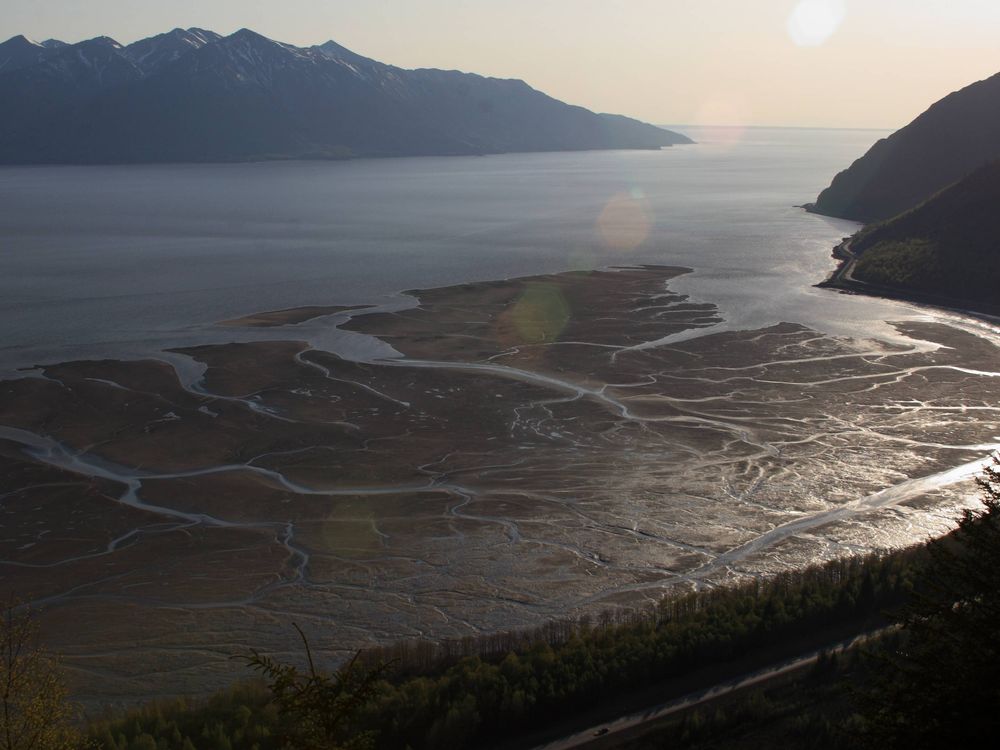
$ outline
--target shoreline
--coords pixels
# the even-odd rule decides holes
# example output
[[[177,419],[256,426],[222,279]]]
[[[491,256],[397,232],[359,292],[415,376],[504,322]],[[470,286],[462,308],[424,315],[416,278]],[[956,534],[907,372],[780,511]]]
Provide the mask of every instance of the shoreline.
[[[833,248],[831,255],[839,261],[837,266],[824,281],[815,284],[815,288],[832,289],[849,294],[856,294],[905,302],[935,308],[946,312],[969,316],[988,323],[1000,324],[1000,305],[994,306],[969,304],[969,301],[929,293],[903,289],[860,281],[853,277],[853,271],[860,257],[852,248],[854,235],[845,238]]]
[[[26,598],[46,603],[43,626],[77,676],[97,668],[106,676],[102,688],[78,687],[91,703],[219,686],[226,670],[221,648],[198,633],[232,632],[226,647],[280,647],[282,619],[290,615],[331,632],[334,658],[353,648],[420,636],[444,642],[474,633],[527,628],[561,617],[638,607],[665,592],[800,567],[841,549],[877,549],[943,530],[940,517],[966,502],[964,479],[952,471],[984,453],[993,431],[980,410],[996,402],[995,349],[979,337],[932,321],[903,324],[905,335],[942,344],[940,356],[900,344],[845,341],[794,323],[712,333],[720,312],[670,288],[686,267],[644,266],[552,274],[412,290],[416,304],[401,311],[365,310],[336,325],[393,346],[398,358],[351,361],[307,344],[292,321],[318,308],[264,312],[264,322],[289,320],[288,338],[184,347],[173,351],[198,366],[199,387],[191,388],[166,361],[87,360],[44,366],[38,376],[1,383],[0,466],[13,511],[11,537],[0,558],[0,573]],[[154,660],[175,677],[154,686],[121,666],[139,658]],[[136,654],[109,646],[108,620],[125,641],[146,622],[156,622]],[[695,329],[708,335],[675,339]]]
[[[0,161],[0,169],[11,168],[32,168],[103,167],[229,165],[283,163],[346,163],[372,160],[480,158],[511,155],[560,154],[607,152],[659,152],[679,146],[699,145],[694,140],[682,133],[677,133],[688,140],[654,146],[627,146],[503,151],[478,151],[431,153],[383,153],[338,155],[326,154],[255,155],[244,158],[222,159],[196,159],[175,161],[167,160],[137,161],[30,161],[26,162]]]
[[[373,308],[377,306],[372,304],[352,305],[301,306],[276,310],[254,312],[234,318],[219,321],[215,324],[220,327],[241,328],[273,328],[298,325],[318,318],[332,316],[347,312],[354,312]]]

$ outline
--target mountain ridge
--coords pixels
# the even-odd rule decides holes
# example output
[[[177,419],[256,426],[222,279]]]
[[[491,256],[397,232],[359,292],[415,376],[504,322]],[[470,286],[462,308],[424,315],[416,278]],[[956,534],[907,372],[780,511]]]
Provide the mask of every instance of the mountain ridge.
[[[521,81],[434,69],[407,70],[366,58],[332,41],[306,48],[278,42],[246,28],[224,37],[200,28],[173,30],[124,46],[105,36],[67,45],[46,47],[17,36],[0,45],[0,99],[16,102],[0,128],[0,163],[118,163],[194,161],[240,161],[282,158],[340,158],[390,156],[449,155],[620,148],[651,149],[691,142],[685,136],[622,116],[601,114],[558,101]]]
[[[886,220],[918,205],[946,187],[965,177],[983,164],[1000,158],[1000,73],[971,84],[940,99],[908,125],[874,144],[868,152],[835,177],[830,186],[823,190],[809,209],[817,213],[869,223]]]

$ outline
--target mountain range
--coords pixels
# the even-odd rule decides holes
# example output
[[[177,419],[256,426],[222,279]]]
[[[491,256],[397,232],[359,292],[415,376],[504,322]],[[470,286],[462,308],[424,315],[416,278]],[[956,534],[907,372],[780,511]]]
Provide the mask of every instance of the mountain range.
[[[941,99],[907,126],[875,144],[867,153],[838,175],[809,208],[818,213],[869,223],[885,220],[916,206],[986,163],[1000,158],[1000,73],[987,79],[972,84]]]
[[[0,163],[106,163],[257,160],[275,158],[338,158],[610,149],[654,149],[691,142],[685,136],[619,115],[600,114],[556,100],[520,81],[435,69],[406,70],[363,57],[331,41],[311,48],[279,43],[245,28],[228,36],[197,28],[175,30],[124,46],[105,36],[71,44],[53,40],[37,43],[18,35],[0,45],[0,101],[6,103],[0,121]]]

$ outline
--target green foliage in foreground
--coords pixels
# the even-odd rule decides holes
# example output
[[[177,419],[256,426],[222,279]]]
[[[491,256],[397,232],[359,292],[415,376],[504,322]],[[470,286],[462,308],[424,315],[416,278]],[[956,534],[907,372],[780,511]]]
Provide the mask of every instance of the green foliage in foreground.
[[[668,680],[676,680],[679,691],[687,688],[682,678],[704,667],[721,664],[756,652],[766,656],[775,645],[840,624],[858,624],[886,607],[898,605],[912,588],[914,564],[919,549],[839,561],[740,585],[668,599],[653,611],[621,622],[595,626],[585,622],[541,631],[531,645],[500,655],[465,657],[452,664],[445,662],[425,674],[405,676],[405,663],[395,678],[379,681],[372,699],[349,726],[352,731],[376,730],[379,748],[447,748],[480,747],[598,707],[610,695],[618,696]],[[281,707],[262,686],[242,685],[202,703],[183,702],[153,706],[92,726],[92,735],[106,750],[276,750],[282,747]]]
[[[178,700],[153,704],[133,711],[123,718],[91,723],[90,734],[97,746],[109,750],[160,750],[166,748],[182,750],[216,750],[280,748],[280,719],[278,707],[266,686],[260,682],[238,684],[203,701]]]
[[[43,652],[37,642],[37,628],[28,612],[10,603],[0,615],[0,750],[72,750],[80,745],[77,707],[67,700],[68,691],[57,663]]]
[[[377,692],[376,684],[385,667],[370,671],[358,665],[354,658],[346,666],[328,675],[316,668],[309,644],[302,630],[295,625],[303,643],[308,661],[308,671],[302,672],[295,666],[281,663],[254,650],[247,660],[250,666],[265,678],[282,725],[279,735],[283,747],[289,750],[370,750],[374,733],[351,731],[351,723],[360,707],[371,700]]]

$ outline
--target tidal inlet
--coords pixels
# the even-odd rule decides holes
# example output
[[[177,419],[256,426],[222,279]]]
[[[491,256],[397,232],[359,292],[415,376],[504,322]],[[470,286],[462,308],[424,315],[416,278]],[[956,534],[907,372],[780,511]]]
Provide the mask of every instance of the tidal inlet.
[[[218,342],[170,348],[155,356],[43,364],[0,383],[0,551],[3,588],[39,609],[48,642],[64,656],[78,694],[96,705],[209,690],[230,684],[236,671],[230,656],[252,647],[291,656],[290,622],[322,632],[314,648],[332,657],[405,639],[445,640],[535,626],[557,619],[646,607],[664,596],[800,567],[813,562],[921,541],[952,526],[958,510],[974,502],[972,479],[999,440],[996,419],[1000,397],[995,331],[971,319],[897,306],[901,319],[885,327],[892,335],[845,336],[786,321],[748,329],[731,326],[713,302],[677,292],[690,268],[634,264],[413,290],[395,308],[348,306],[264,310],[210,327]],[[351,338],[351,355],[314,346],[302,326]]]

